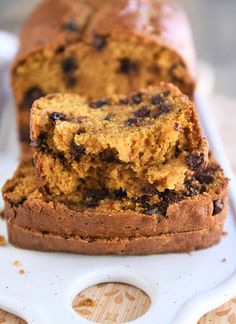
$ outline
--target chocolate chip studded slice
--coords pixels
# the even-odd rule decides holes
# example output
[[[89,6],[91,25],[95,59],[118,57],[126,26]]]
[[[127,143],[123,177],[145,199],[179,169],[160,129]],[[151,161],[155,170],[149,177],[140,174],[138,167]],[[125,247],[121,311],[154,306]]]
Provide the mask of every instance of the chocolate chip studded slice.
[[[107,43],[107,36],[98,34],[94,34],[92,42],[92,46],[98,51],[100,51],[104,49],[106,47]]]
[[[24,98],[22,104],[23,108],[30,109],[33,103],[33,102],[41,97],[45,96],[45,92],[39,87],[38,86],[34,86],[27,90],[27,91],[24,96]]]
[[[129,75],[137,75],[139,73],[139,69],[137,64],[134,62],[133,62],[128,58],[124,58],[120,59],[120,66],[118,72]]]
[[[53,112],[48,115],[49,119],[53,120],[51,121],[61,120],[65,120],[65,115],[63,113]]]
[[[224,207],[224,203],[222,199],[218,199],[220,200],[215,200],[213,203],[213,215],[216,215],[223,211]]]
[[[185,159],[188,166],[191,170],[197,170],[202,167],[202,166],[204,162],[204,158],[203,154],[199,155],[200,154],[192,154],[188,156]]]
[[[71,73],[75,72],[75,71],[78,67],[78,63],[77,63],[75,58],[73,57],[69,57],[65,58],[61,63],[61,66],[63,73],[67,74],[71,74]]]

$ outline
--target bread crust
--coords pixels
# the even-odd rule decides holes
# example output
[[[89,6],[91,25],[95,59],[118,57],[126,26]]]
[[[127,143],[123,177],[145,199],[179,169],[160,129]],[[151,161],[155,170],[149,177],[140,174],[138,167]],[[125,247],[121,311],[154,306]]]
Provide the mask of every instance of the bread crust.
[[[106,255],[110,254],[121,255],[147,255],[161,253],[188,252],[209,247],[219,242],[222,232],[222,226],[218,225],[211,229],[206,229],[195,231],[167,234],[161,234],[154,236],[141,236],[125,238],[101,239],[92,239],[90,238],[84,239],[78,236],[70,237],[66,238],[60,235],[46,234],[20,227],[11,222],[8,222],[8,235],[10,243],[17,247],[21,248],[41,251],[60,252],[65,252],[95,255]]]

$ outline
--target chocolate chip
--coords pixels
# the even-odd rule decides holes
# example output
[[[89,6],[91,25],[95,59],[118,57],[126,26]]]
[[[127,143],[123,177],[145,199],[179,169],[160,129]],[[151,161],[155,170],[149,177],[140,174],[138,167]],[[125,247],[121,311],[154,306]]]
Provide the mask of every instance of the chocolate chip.
[[[110,100],[106,99],[100,99],[96,101],[89,104],[89,107],[96,109],[96,108],[100,108],[105,105],[109,105],[110,104]]]
[[[79,80],[75,77],[69,77],[66,81],[66,83],[67,87],[72,88],[76,86],[78,81]]]
[[[213,203],[213,215],[219,214],[224,208],[224,203],[222,199],[218,199],[220,200],[215,200]]]
[[[110,163],[114,162],[118,162],[119,160],[116,153],[113,151],[108,149],[100,153],[101,159],[106,162]]]
[[[59,53],[57,54],[62,53],[65,51],[65,47],[64,46],[60,46],[56,49],[56,53]]]
[[[138,121],[137,118],[131,118],[127,120],[126,119],[125,124],[127,126],[132,126],[136,125]]]
[[[92,42],[92,46],[98,51],[100,51],[104,49],[106,47],[107,43],[107,36],[102,35],[98,34],[94,34]]]
[[[121,60],[120,58],[120,63],[119,72],[124,74],[131,75],[137,75],[139,71],[138,65],[134,62],[133,62],[128,58],[122,58]]]
[[[105,116],[104,119],[104,120],[108,121],[112,121],[113,119],[113,115],[111,114],[109,114]]]
[[[34,101],[45,95],[44,91],[39,87],[38,86],[34,86],[27,90],[27,91],[24,96],[24,98],[22,104],[23,108],[30,109]]]
[[[152,113],[151,117],[155,119],[160,117],[161,115],[166,114],[172,111],[172,109],[169,105],[165,103],[161,103],[159,106],[159,108],[156,112]]]
[[[61,120],[65,120],[65,115],[62,113],[57,112],[53,112],[48,115],[49,119],[53,120],[51,121]]]
[[[159,105],[162,101],[163,103],[163,97],[162,99],[161,95],[158,94],[153,96],[152,95],[151,102],[153,105]]]
[[[70,74],[74,72],[78,67],[78,65],[75,58],[73,57],[69,57],[65,58],[61,63],[61,65],[62,71],[66,74]]]
[[[149,198],[149,196],[148,195],[144,195],[142,196],[137,198],[136,201],[137,203],[146,204]]]
[[[108,197],[108,193],[106,189],[88,189],[85,193],[83,199],[85,200],[83,201],[86,207],[90,207],[95,208],[97,205],[98,207],[99,202],[105,198]]]
[[[160,212],[159,207],[157,206],[149,206],[142,212],[147,215],[159,214]]]
[[[124,104],[125,105],[129,103],[129,98],[123,98],[119,100],[120,105],[121,104]]]
[[[185,159],[188,166],[191,170],[196,170],[200,168],[203,164],[204,162],[204,158],[203,154],[194,154],[187,156]]]
[[[74,141],[72,144],[72,159],[78,162],[80,161],[82,155],[84,155],[86,150],[85,149],[83,145],[77,145]]]
[[[127,195],[126,191],[125,191],[121,188],[118,190],[113,191],[112,197],[113,197],[118,200],[120,200],[127,197]]]
[[[193,177],[193,179],[185,180],[184,183],[186,189],[185,196],[190,197],[192,197],[196,195],[202,194],[204,192],[204,188],[194,183],[193,184],[194,179]]]
[[[132,103],[136,104],[140,104],[142,101],[142,97],[144,95],[140,92],[138,92],[136,93],[131,96],[131,99]]]
[[[56,159],[60,161],[62,163],[64,163],[66,161],[65,157],[64,152],[59,152],[56,157]]]
[[[162,199],[158,206],[159,206],[159,209],[163,215],[165,215],[168,208],[171,204],[177,203],[183,199],[185,199],[184,198],[183,194],[179,193],[178,193],[173,190],[166,189],[164,192],[159,192],[159,197]]]
[[[38,148],[42,150],[48,149],[47,148],[47,133],[45,132],[41,132],[38,137],[36,143],[35,141],[31,141],[30,144],[33,147]]]
[[[134,115],[135,116],[141,118],[148,117],[150,114],[150,109],[148,109],[148,108],[144,106],[142,107],[133,113]]]
[[[195,176],[196,180],[200,182],[202,184],[207,184],[207,185],[211,184],[214,180],[213,176],[206,174],[202,173],[202,175],[200,172],[199,174],[195,174]]]
[[[65,23],[63,27],[68,30],[76,32],[80,30],[78,23],[74,20],[73,19]]]

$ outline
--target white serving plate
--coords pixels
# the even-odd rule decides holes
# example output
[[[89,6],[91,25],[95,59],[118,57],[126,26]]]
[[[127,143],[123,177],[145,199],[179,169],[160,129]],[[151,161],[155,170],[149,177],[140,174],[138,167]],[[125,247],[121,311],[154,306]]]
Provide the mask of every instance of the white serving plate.
[[[140,288],[150,296],[152,301],[150,309],[142,316],[131,323],[166,324],[174,323],[183,324],[196,323],[202,315],[224,303],[236,295],[236,259],[235,255],[236,237],[236,226],[233,214],[236,198],[234,180],[232,180],[230,192],[231,208],[225,227],[228,235],[223,237],[221,243],[211,248],[189,254],[176,254],[145,256],[88,256],[60,253],[46,253],[21,250],[8,245],[0,249],[0,308],[19,315],[29,323],[41,324],[80,323],[89,323],[89,321],[79,316],[72,308],[71,303],[77,293],[91,285],[103,282],[122,282],[132,284]],[[200,98],[198,98],[199,113],[205,133],[209,140],[211,147],[224,168],[228,177],[234,178],[228,162],[218,134],[208,110],[207,104]],[[0,157],[0,186],[9,178],[18,163],[8,153]],[[26,275],[18,275],[19,268],[12,266],[13,260],[19,260]],[[5,234],[5,223],[0,221],[0,234]],[[226,262],[221,261],[226,258]]]

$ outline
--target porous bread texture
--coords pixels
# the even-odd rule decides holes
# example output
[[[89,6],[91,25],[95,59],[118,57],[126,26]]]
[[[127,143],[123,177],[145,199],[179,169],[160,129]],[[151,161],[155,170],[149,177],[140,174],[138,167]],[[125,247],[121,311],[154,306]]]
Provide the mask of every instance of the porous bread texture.
[[[26,22],[21,34],[21,45],[20,50],[12,69],[12,82],[15,99],[18,107],[21,139],[28,140],[29,109],[34,100],[48,93],[61,92],[70,92],[79,94],[92,99],[122,93],[127,94],[149,85],[155,85],[162,81],[173,82],[188,96],[193,97],[195,85],[195,58],[189,25],[184,12],[176,5],[156,0],[106,0],[100,1],[88,0],[48,0],[39,6]]]
[[[132,94],[128,97],[120,96],[88,102],[76,95],[50,95],[35,102],[31,111],[31,138],[36,148],[36,153],[34,157],[37,174],[37,183],[39,190],[49,196],[58,196],[62,194],[69,194],[78,190],[85,183],[88,188],[92,182],[94,188],[104,188],[111,192],[122,190],[131,198],[141,196],[149,191],[182,190],[186,177],[191,176],[195,169],[206,166],[208,160],[208,148],[206,140],[203,138],[193,104],[175,86],[167,84],[160,84],[159,87],[150,87],[137,93]]]

